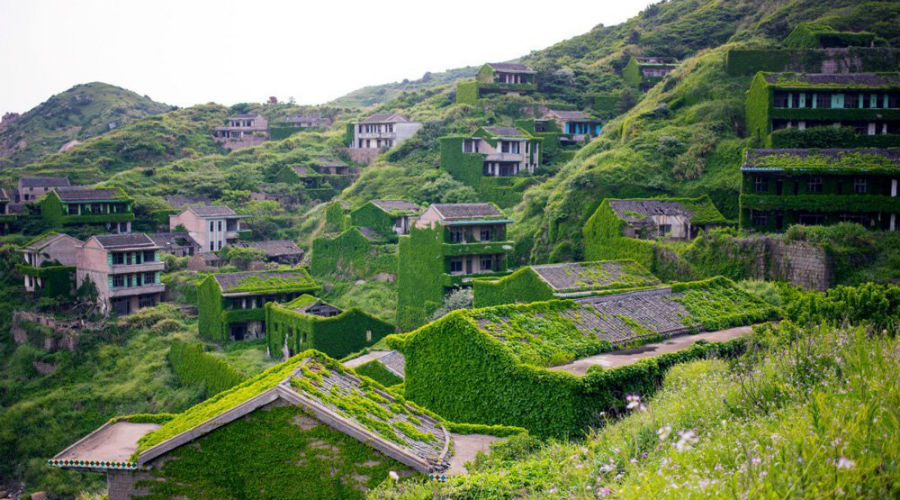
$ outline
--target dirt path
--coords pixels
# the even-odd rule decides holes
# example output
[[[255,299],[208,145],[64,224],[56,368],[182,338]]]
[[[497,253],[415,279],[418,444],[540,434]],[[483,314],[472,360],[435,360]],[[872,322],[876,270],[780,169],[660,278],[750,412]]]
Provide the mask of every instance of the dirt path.
[[[709,342],[723,342],[752,332],[752,326],[744,326],[712,332],[707,332],[674,336],[664,341],[601,354],[580,359],[568,364],[552,367],[548,369],[563,371],[580,376],[584,375],[590,366],[599,365],[605,368],[612,368],[632,364],[642,359],[685,349],[701,340],[705,340]]]

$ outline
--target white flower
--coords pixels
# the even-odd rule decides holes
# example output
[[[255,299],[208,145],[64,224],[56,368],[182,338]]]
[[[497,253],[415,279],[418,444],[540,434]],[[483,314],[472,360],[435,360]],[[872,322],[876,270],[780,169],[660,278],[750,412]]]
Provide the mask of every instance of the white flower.
[[[837,463],[837,469],[850,469],[856,466],[855,461],[842,456],[839,459]]]
[[[697,443],[698,439],[696,433],[692,430],[681,430],[683,431],[678,431],[679,439],[675,446],[677,450],[682,451],[690,448]]]
[[[671,433],[672,429],[670,426],[665,426],[658,429],[657,434],[660,441],[663,441],[667,439]]]
[[[626,396],[627,406],[626,404],[626,409],[631,410],[638,409],[643,412],[646,408],[641,402],[640,396],[631,394]]]
[[[398,481],[399,479],[399,474],[395,471],[391,470],[390,472],[389,470],[389,478],[395,481]]]

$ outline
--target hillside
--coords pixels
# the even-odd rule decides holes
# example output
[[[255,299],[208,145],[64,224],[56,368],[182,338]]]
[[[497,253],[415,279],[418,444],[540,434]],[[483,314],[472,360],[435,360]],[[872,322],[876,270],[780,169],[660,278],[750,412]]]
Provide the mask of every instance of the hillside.
[[[328,103],[331,106],[364,108],[384,103],[404,92],[429,89],[452,83],[457,80],[472,77],[478,69],[474,67],[465,67],[433,73],[427,73],[421,78],[414,80],[406,80],[385,84],[368,86],[355,90]]]
[[[172,106],[154,101],[147,96],[141,96],[129,90],[101,82],[94,82],[78,85],[58,94],[0,127],[0,169],[24,165],[44,156],[58,152],[65,145],[74,140],[81,142],[87,139],[114,130],[138,119],[172,110]]]

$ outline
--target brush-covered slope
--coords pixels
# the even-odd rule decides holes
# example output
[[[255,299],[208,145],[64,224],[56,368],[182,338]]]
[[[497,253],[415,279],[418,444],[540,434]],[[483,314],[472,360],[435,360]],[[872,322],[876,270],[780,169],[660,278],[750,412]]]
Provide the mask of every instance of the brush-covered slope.
[[[53,96],[38,106],[10,121],[0,129],[0,168],[22,166],[46,155],[58,152],[61,147],[74,140],[80,141],[109,132],[141,118],[169,111],[172,107],[120,87],[100,82],[77,85],[66,91]]]
[[[422,78],[411,80],[406,79],[400,82],[367,86],[353,91],[330,102],[331,106],[348,107],[359,107],[363,108],[384,103],[404,92],[429,89],[448,84],[460,79],[469,78],[474,76],[478,68],[474,67],[463,67],[434,73],[430,72],[424,74]]]

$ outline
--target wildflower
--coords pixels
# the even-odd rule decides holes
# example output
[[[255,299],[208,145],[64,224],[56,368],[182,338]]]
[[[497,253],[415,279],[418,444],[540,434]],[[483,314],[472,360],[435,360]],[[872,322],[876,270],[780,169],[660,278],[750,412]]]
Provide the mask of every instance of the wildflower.
[[[615,469],[615,465],[611,462],[601,466],[600,469],[601,472],[606,473],[613,471]]]
[[[677,450],[682,451],[691,448],[698,440],[696,433],[692,430],[681,430],[683,431],[678,431],[679,439],[675,446]]]
[[[669,426],[665,426],[658,429],[657,434],[660,441],[663,441],[667,439],[673,429]]]
[[[837,463],[837,469],[850,469],[856,466],[855,461],[842,456],[839,459]]]
[[[631,458],[629,462],[632,464],[637,464],[638,462],[639,461],[635,458]]]
[[[645,412],[646,408],[642,402],[640,396],[632,394],[626,396],[627,406],[626,404],[626,409],[631,410],[637,409]]]
[[[606,487],[602,487],[597,490],[597,496],[600,498],[606,498],[612,495],[612,492],[610,488]]]
[[[390,472],[389,470],[389,477],[391,480],[398,481],[399,479],[399,474],[395,471],[391,470]]]

